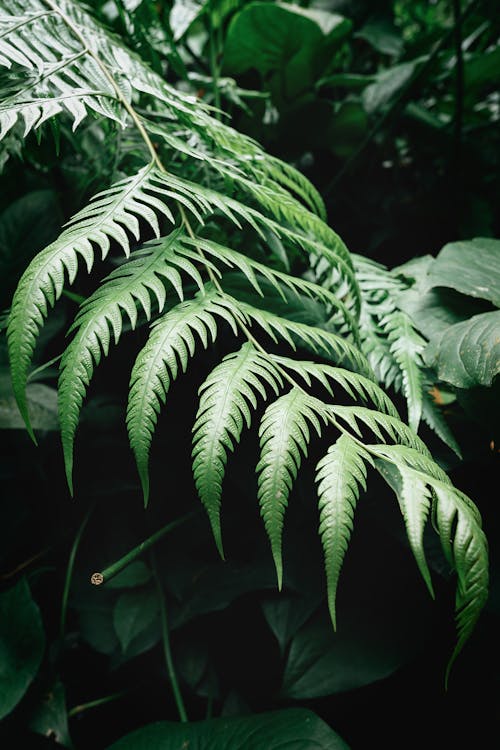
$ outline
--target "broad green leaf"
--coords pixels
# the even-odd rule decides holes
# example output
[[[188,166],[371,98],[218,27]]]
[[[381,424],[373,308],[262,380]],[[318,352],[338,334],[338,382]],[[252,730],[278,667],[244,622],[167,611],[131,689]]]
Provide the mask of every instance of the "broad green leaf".
[[[26,398],[31,417],[31,421],[34,429],[54,431],[59,429],[57,399],[57,390],[41,383],[30,383],[26,390]],[[1,368],[0,373],[0,429],[14,429],[25,430],[25,424],[18,407],[11,385],[10,376]]]
[[[133,588],[147,583],[151,578],[151,573],[146,564],[142,561],[138,560],[138,561],[133,562],[126,567],[106,584],[107,589]]]
[[[397,93],[411,80],[417,65],[417,60],[400,64],[382,71],[378,74],[376,80],[365,89],[362,95],[362,100],[365,108],[368,113],[373,114],[390,102]]]
[[[26,263],[40,250],[58,235],[63,218],[55,191],[49,190],[37,190],[27,193],[10,204],[0,214],[0,292],[7,293],[9,282],[15,282],[22,272]]]
[[[443,333],[432,338],[424,354],[425,359],[430,366],[436,367],[440,379],[459,388],[471,388],[478,385],[491,386],[493,380],[500,372],[500,310],[474,316],[467,320],[449,327]]]
[[[64,685],[60,682],[56,682],[42,697],[41,701],[37,704],[30,716],[28,723],[30,729],[38,734],[50,737],[59,745],[65,747],[72,748],[72,744],[69,732],[65,693]]]
[[[374,49],[383,54],[394,56],[399,56],[403,49],[403,40],[400,32],[389,19],[383,16],[375,16],[367,21],[360,31],[356,33],[356,37],[363,39],[369,43]]]
[[[466,295],[491,301],[495,306],[500,307],[500,240],[479,237],[468,241],[455,242],[445,245],[429,269],[428,280],[429,286],[439,286],[450,287]]]
[[[433,604],[423,586],[412,585],[415,579],[409,569],[415,565],[408,554],[408,561],[398,557],[399,575],[387,579],[381,560],[388,564],[390,559],[372,548],[372,553],[353,580],[352,566],[343,572],[350,584],[351,600],[341,599],[338,605],[338,628],[334,633],[327,608],[323,607],[299,630],[290,643],[280,694],[285,699],[306,700],[353,690],[385,678],[411,659],[419,650],[429,630]],[[397,556],[396,550],[389,548],[392,555]]]
[[[232,20],[227,33],[224,58],[225,69],[237,75],[251,68],[257,69],[262,75],[283,69],[297,55],[306,50],[311,51],[327,37],[331,40],[345,35],[350,30],[350,22],[336,14],[318,10],[309,10],[293,4],[279,3],[254,2],[249,4]],[[309,55],[300,55],[305,65]]]
[[[464,296],[453,289],[438,287],[422,292],[418,287],[409,289],[397,295],[398,307],[407,313],[420,333],[430,339],[442,333],[447,327],[466,320],[475,314],[483,312],[481,301]]]
[[[120,594],[113,611],[113,624],[123,652],[127,650],[134,639],[142,634],[156,620],[159,610],[159,604],[157,595],[155,590],[147,589],[139,589]]]
[[[348,750],[346,743],[324,722],[311,711],[303,709],[289,709],[245,717],[222,718],[185,724],[170,722],[160,722],[149,725],[133,732],[114,743],[107,750],[166,750],[181,750],[181,748],[192,748],[198,750],[285,750]]]
[[[27,581],[23,578],[16,585],[0,594],[0,719],[10,713],[23,697],[37,672],[43,656],[45,639],[40,612],[31,595]]]
[[[292,593],[288,594],[282,593],[271,595],[263,600],[261,604],[264,616],[279,644],[281,654],[284,654],[286,647],[291,639],[318,607],[320,600],[315,590],[308,592]]]

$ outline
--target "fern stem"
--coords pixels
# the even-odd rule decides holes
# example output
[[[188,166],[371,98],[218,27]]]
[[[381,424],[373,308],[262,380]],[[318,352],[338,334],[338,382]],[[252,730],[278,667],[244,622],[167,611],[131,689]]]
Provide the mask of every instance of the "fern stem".
[[[61,641],[64,639],[66,624],[68,601],[76,555],[82,536],[95,505],[93,505],[87,512],[76,534],[71,548],[67,566],[62,598],[60,620],[60,637]]]
[[[157,543],[161,538],[197,515],[195,512],[191,512],[167,524],[131,550],[117,561],[106,568],[102,571],[93,573],[91,577],[91,583],[94,585],[101,585],[107,582],[119,573],[128,565]]]
[[[141,121],[139,116],[133,107],[123,94],[114,78],[105,63],[89,48],[85,38],[77,27],[71,20],[57,5],[53,0],[43,0],[52,10],[59,15],[67,26],[83,45],[85,51],[95,62],[111,85],[115,92],[117,98],[129,115],[134,123],[145,143],[150,153],[152,159],[159,169],[165,172],[167,171],[163,165],[149,136]]]
[[[187,715],[181,691],[179,685],[173,661],[169,633],[165,596],[159,577],[153,554],[152,557],[152,564],[158,595],[160,606],[161,628],[164,653],[167,672],[175,701],[179,715],[180,721],[184,723],[189,721]]]

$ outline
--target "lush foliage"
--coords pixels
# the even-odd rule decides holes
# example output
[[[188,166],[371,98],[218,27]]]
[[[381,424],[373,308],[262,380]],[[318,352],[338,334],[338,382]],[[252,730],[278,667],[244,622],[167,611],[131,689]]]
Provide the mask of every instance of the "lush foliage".
[[[394,492],[409,546],[427,588],[434,597],[435,572],[454,572],[457,637],[446,674],[474,629],[488,596],[488,550],[478,508],[444,471],[461,448],[440,407],[443,396],[493,385],[498,371],[498,284],[491,278],[498,261],[498,242],[487,238],[446,245],[438,255],[415,259],[392,270],[349,249],[329,225],[323,196],[290,160],[269,155],[244,129],[273,144],[289,120],[318,106],[323,128],[316,143],[335,142],[334,154],[350,164],[365,147],[359,122],[379,113],[384,123],[393,107],[446,47],[437,43],[430,53],[368,74],[349,69],[349,45],[355,20],[323,8],[272,3],[95,4],[92,12],[73,0],[7,0],[0,19],[1,104],[0,130],[6,179],[18,171],[21,155],[29,174],[49,174],[71,189],[61,205],[56,190],[38,187],[5,208],[0,220],[12,248],[26,213],[35,228],[21,252],[25,270],[8,261],[7,286],[15,290],[5,323],[13,398],[7,401],[3,426],[19,429],[22,418],[31,437],[50,442],[50,430],[60,430],[68,489],[83,504],[65,575],[56,666],[67,648],[66,620],[69,600],[77,616],[79,638],[120,667],[162,642],[173,699],[181,721],[188,719],[176,671],[193,696],[221,702],[222,690],[200,630],[171,651],[170,633],[250,592],[285,589],[277,598],[262,597],[261,610],[287,661],[281,691],[283,699],[324,696],[384,677],[398,666],[401,654],[333,683],[325,674],[314,689],[302,663],[301,639],[315,643],[321,656],[337,648],[332,626],[342,632],[342,606],[336,602],[361,494]],[[313,714],[301,710],[193,723],[187,727],[156,724],[116,743],[117,748],[195,741],[206,747],[223,731],[229,731],[237,748],[251,735],[261,748],[273,741],[343,747],[343,742]],[[20,700],[37,673],[43,650],[43,627],[25,579],[1,596],[8,626],[1,636],[8,659],[5,717]],[[87,575],[73,576],[76,553],[85,532],[90,569],[102,564],[91,553],[101,492],[120,477],[115,493],[137,493],[138,482],[127,463],[133,453],[149,519],[141,535],[109,516],[118,533],[103,562],[133,550],[92,578],[104,589],[86,589]],[[70,745],[62,682],[53,681],[49,706],[28,709],[30,729],[44,733],[48,726],[61,744]],[[383,34],[366,23],[358,33],[384,55],[399,56],[395,32]],[[326,585],[318,586],[318,562],[310,532],[318,525]],[[256,536],[243,566],[238,548],[249,520]],[[390,567],[372,578],[381,603],[391,579]],[[394,9],[409,36],[418,38],[405,3]],[[200,500],[224,564],[211,556]],[[441,439],[437,451],[421,439],[422,421]],[[260,550],[260,530],[253,525],[256,504],[271,553]],[[303,151],[308,146],[290,132],[284,151]],[[339,108],[327,99],[337,88],[350,90]],[[225,697],[224,715],[248,712]],[[33,633],[31,649],[17,643],[24,628]],[[354,143],[342,145],[342,117]],[[232,110],[238,130],[228,124],[223,108]],[[148,565],[136,559],[152,547]],[[261,80],[247,89],[249,71]],[[169,532],[170,549],[156,543]],[[325,592],[330,622],[325,630]],[[379,547],[376,525],[369,536]],[[222,576],[222,591],[210,588]],[[267,562],[273,556],[274,582]]]

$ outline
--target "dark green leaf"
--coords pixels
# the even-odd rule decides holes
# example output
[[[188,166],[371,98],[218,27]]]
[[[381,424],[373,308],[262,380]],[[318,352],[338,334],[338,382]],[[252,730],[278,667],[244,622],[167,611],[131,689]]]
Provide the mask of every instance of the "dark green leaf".
[[[329,726],[310,711],[302,709],[289,709],[265,714],[258,714],[250,717],[224,718],[186,724],[179,724],[171,722],[161,722],[144,727],[128,735],[112,745],[108,750],[167,750],[181,750],[181,748],[192,748],[198,750],[284,750],[348,750],[348,746]]]
[[[32,712],[28,723],[30,729],[37,733],[51,738],[57,743],[65,747],[72,748],[72,743],[69,734],[65,695],[65,690],[62,682],[57,682],[50,691],[46,693],[41,701]]]
[[[362,101],[367,112],[371,114],[388,104],[393,97],[405,86],[412,77],[417,65],[417,61],[411,61],[384,70],[377,75],[377,79],[365,89],[362,95]]]
[[[134,639],[143,633],[155,620],[159,611],[159,605],[156,590],[144,589],[124,593],[120,595],[115,605],[113,613],[113,625],[123,651],[125,652]]]
[[[42,659],[45,640],[41,617],[38,607],[32,598],[28,584],[24,578],[13,587],[0,594],[0,719],[9,714],[22,698],[36,675]]]
[[[34,430],[59,430],[57,398],[57,391],[49,386],[39,383],[32,383],[27,386],[27,398],[31,420]],[[0,429],[24,429],[25,426],[12,391],[9,373],[1,369],[0,370]]]
[[[107,588],[110,589],[133,588],[147,583],[151,578],[151,573],[146,564],[142,561],[138,560],[138,561],[133,562],[126,567],[118,574],[109,580],[107,584]]]

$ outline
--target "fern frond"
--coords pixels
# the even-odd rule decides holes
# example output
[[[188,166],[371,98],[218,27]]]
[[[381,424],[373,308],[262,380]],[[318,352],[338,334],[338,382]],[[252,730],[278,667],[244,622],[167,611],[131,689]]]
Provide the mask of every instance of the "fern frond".
[[[306,205],[324,221],[326,221],[327,214],[323,199],[320,194],[308,179],[298,170],[291,165],[276,158],[268,156],[263,162],[261,168],[269,178],[287,188],[300,198]]]
[[[155,196],[152,180],[154,167],[150,164],[134,175],[123,179],[113,185],[110,189],[97,194],[91,202],[68,222],[67,227],[55,241],[33,259],[22,276],[14,295],[8,326],[9,352],[14,393],[23,418],[33,439],[34,435],[31,428],[25,394],[27,377],[38,334],[48,313],[62,293],[64,285],[73,283],[78,272],[79,256],[84,260],[89,274],[93,265],[96,246],[100,249],[102,258],[106,258],[110,248],[110,241],[114,240],[127,257],[130,252],[130,235],[139,239],[139,217],[147,222],[155,234],[159,236],[158,216],[163,214],[172,222],[173,217],[168,207]]]
[[[303,295],[323,303],[327,310],[335,309],[340,311],[350,333],[355,337],[357,336],[357,324],[346,307],[331,291],[305,279],[278,271],[234,250],[212,241],[197,237],[196,238],[184,237],[183,243],[202,251],[204,255],[208,255],[213,261],[219,261],[229,268],[236,268],[243,273],[255,290],[263,297],[264,293],[259,285],[257,274],[265,278],[278,293],[286,300],[283,289],[288,289],[298,296]]]
[[[377,410],[399,419],[398,413],[390,398],[377,384],[367,377],[349,370],[311,361],[298,360],[276,355],[272,355],[273,360],[301,377],[309,387],[314,379],[319,383],[333,396],[331,381],[338,383],[354,401],[360,398],[364,401],[371,401]]]
[[[433,599],[434,593],[431,576],[426,559],[423,543],[424,529],[431,506],[431,493],[426,479],[410,470],[402,463],[394,464],[378,460],[376,464],[378,470],[395,492],[405,523],[408,540],[416,561],[425,583]]]
[[[387,335],[390,346],[390,351],[398,365],[402,375],[402,389],[408,405],[408,423],[417,432],[422,413],[423,397],[423,381],[422,374],[423,364],[422,353],[426,344],[424,340],[415,330],[408,315],[400,310],[382,318],[381,324]]]
[[[262,309],[257,308],[244,302],[239,301],[235,303],[247,319],[255,323],[263,329],[274,341],[278,341],[278,337],[286,341],[292,348],[296,348],[294,338],[318,354],[335,361],[347,360],[354,368],[369,377],[371,373],[370,367],[360,349],[345,338],[320,328],[301,323],[284,318]]]
[[[366,462],[373,463],[370,454],[345,434],[340,436],[334,445],[330,446],[327,453],[319,462],[316,468],[316,481],[318,485],[318,504],[320,516],[319,528],[324,554],[327,583],[327,595],[330,614],[334,629],[336,629],[336,594],[341,570],[353,527],[353,519],[360,486],[366,491]]]
[[[309,424],[321,435],[321,422],[327,424],[322,402],[297,388],[292,388],[287,394],[279,398],[267,408],[263,416],[259,430],[261,456],[257,466],[258,478],[258,497],[261,509],[261,513],[270,542],[277,575],[279,590],[282,586],[283,571],[282,558],[282,538],[284,517],[289,495],[301,464],[302,456],[306,456],[310,437]]]
[[[121,335],[123,323],[122,317],[125,312],[133,330],[136,326],[139,305],[149,321],[151,314],[151,296],[156,300],[159,311],[163,309],[166,299],[165,282],[169,282],[181,301],[183,297],[181,270],[202,289],[203,282],[197,269],[190,260],[176,254],[176,249],[179,245],[179,229],[161,240],[147,244],[142,250],[134,252],[131,260],[114,270],[90,297],[85,300],[69,332],[75,332],[74,337],[63,354],[59,382],[59,413],[66,470],[69,485],[72,489],[73,444],[81,407],[95,366],[99,364],[102,353],[107,357],[112,336],[116,345]]]
[[[245,343],[238,352],[227,355],[219,365],[213,370],[200,388],[200,401],[193,430],[193,474],[199,496],[207,511],[218,550],[223,557],[223,550],[220,523],[220,503],[228,451],[232,451],[239,441],[244,426],[251,427],[251,412],[257,408],[257,397],[267,398],[266,385],[277,394],[284,383],[275,366],[249,343]]]
[[[177,305],[153,323],[150,335],[147,342],[137,357],[131,374],[127,413],[127,424],[130,444],[135,457],[144,495],[144,501],[146,505],[149,497],[149,483],[148,468],[150,448],[160,410],[165,401],[172,382],[177,378],[179,371],[185,372],[189,361],[194,355],[198,339],[206,349],[210,340],[215,341],[217,333],[217,317],[225,320],[234,326],[234,319],[225,307],[218,303],[218,295],[214,288],[206,289],[193,299]]]
[[[415,460],[414,452],[410,449],[399,446],[369,446],[371,454],[389,460],[402,474],[406,474],[414,488],[422,488],[422,484],[429,486],[435,497],[435,515],[437,527],[444,553],[450,565],[457,575],[456,607],[457,633],[457,642],[447,667],[447,679],[452,665],[471,633],[487,600],[489,579],[488,564],[488,548],[486,538],[482,529],[481,518],[478,509],[470,499],[452,485],[447,475],[431,461],[419,459]]]
[[[434,402],[426,386],[424,386],[422,412],[422,419],[447,446],[461,459],[462,455],[460,447],[444,416],[441,412],[439,408]]]
[[[382,413],[372,409],[361,406],[330,405],[327,410],[336,418],[343,420],[357,436],[362,437],[362,432],[357,422],[360,422],[370,429],[378,439],[385,443],[384,433],[395,442],[408,447],[425,456],[430,458],[430,453],[426,446],[416,433],[397,417]]]

